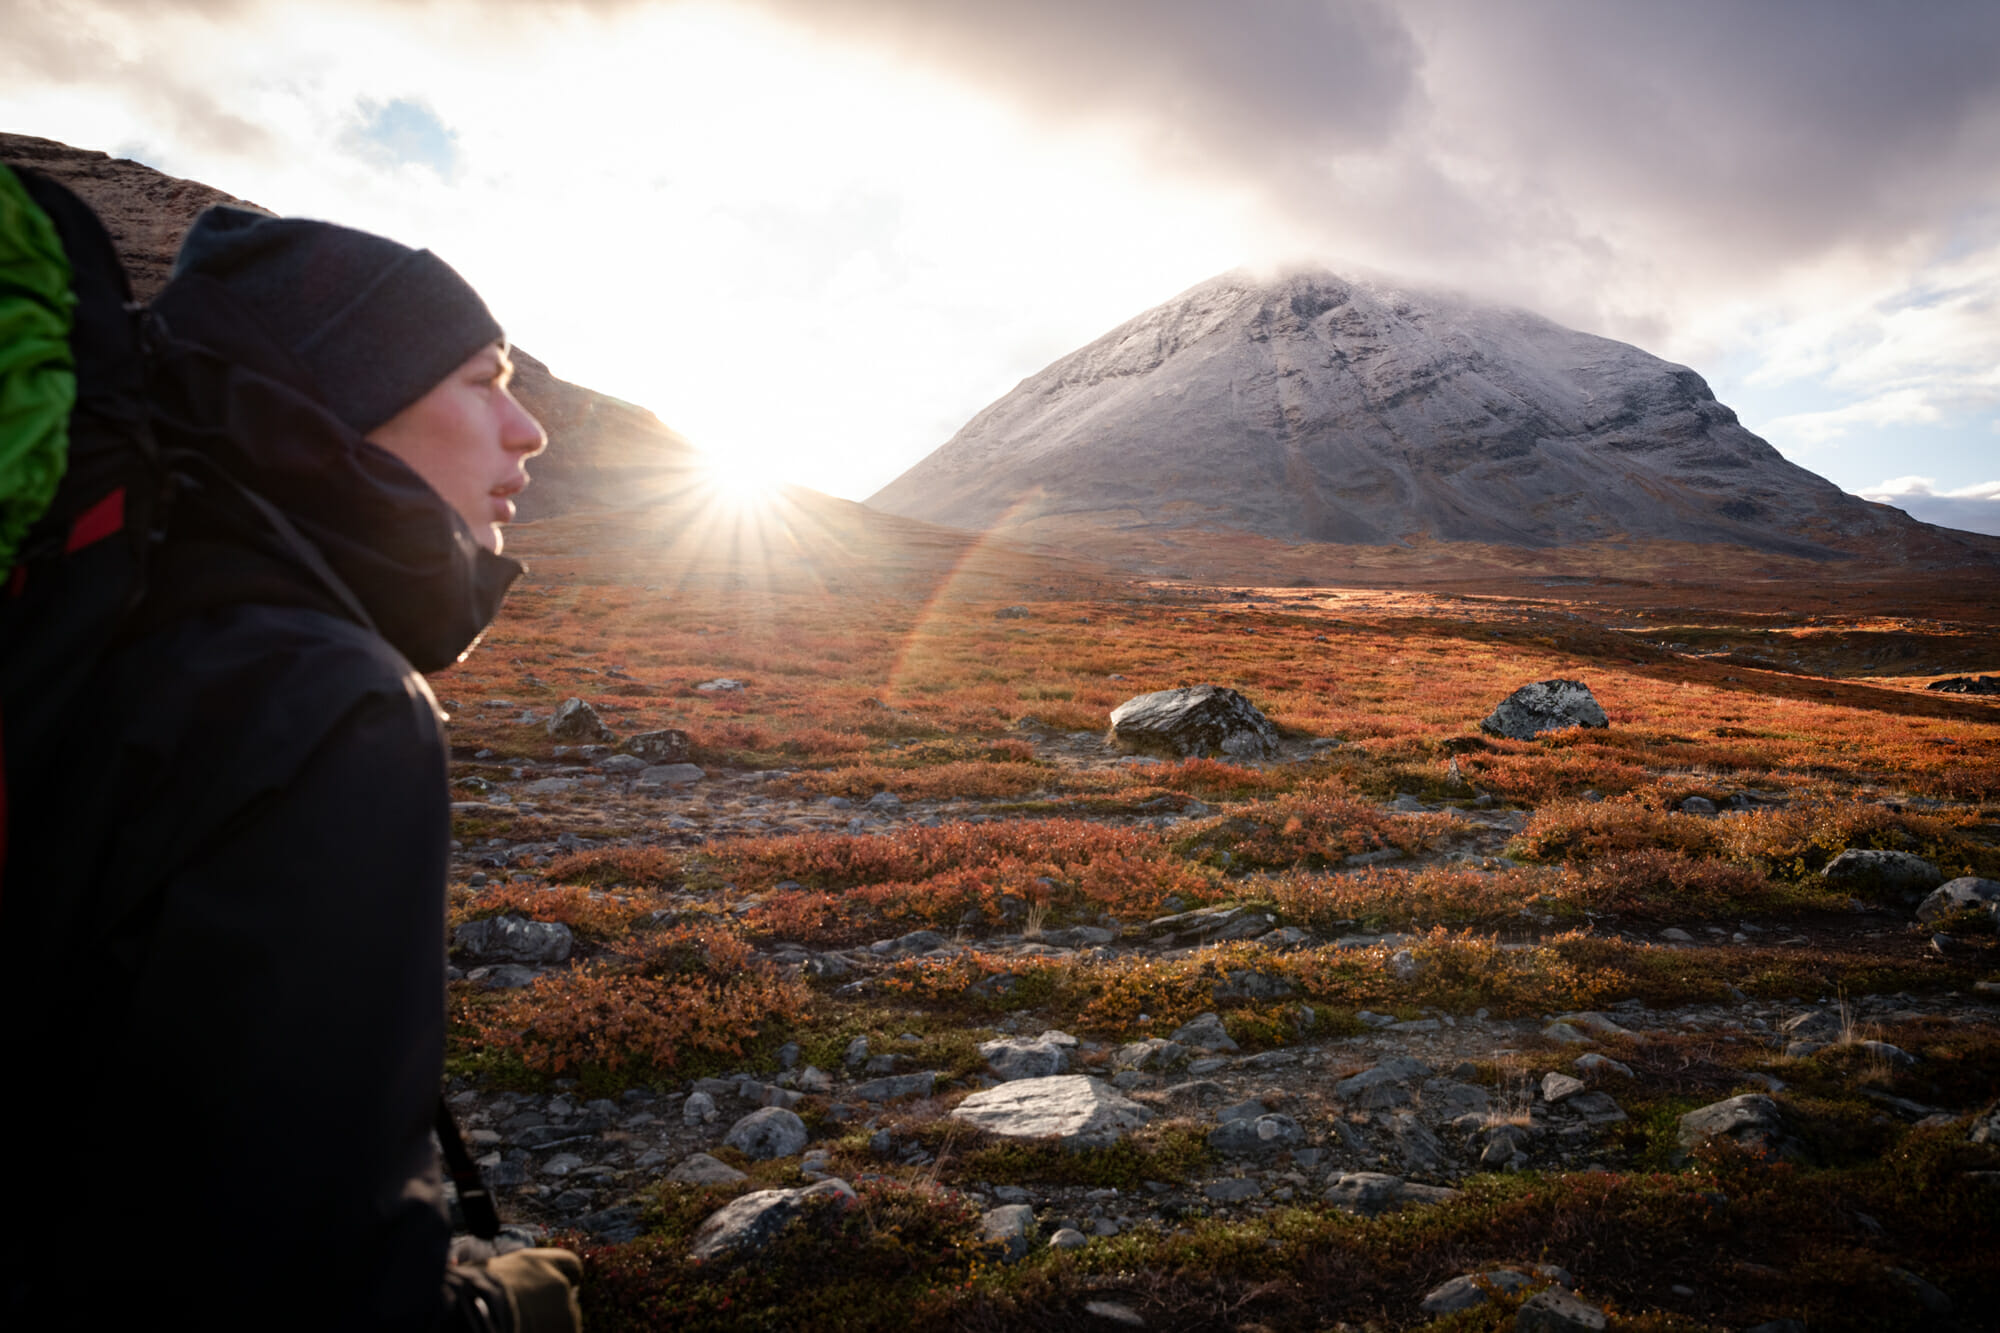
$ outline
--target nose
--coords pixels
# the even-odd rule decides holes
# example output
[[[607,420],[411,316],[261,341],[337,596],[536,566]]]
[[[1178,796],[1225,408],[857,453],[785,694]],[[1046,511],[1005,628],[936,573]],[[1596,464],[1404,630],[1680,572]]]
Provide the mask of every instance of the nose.
[[[506,396],[507,409],[503,426],[502,441],[509,450],[521,452],[524,459],[537,455],[547,447],[547,436],[538,420],[508,392]]]

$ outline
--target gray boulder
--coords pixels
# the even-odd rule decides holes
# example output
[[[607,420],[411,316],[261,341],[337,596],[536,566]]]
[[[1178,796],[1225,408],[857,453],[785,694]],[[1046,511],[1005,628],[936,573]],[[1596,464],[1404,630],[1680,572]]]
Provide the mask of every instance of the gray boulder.
[[[1341,1173],[1322,1195],[1327,1203],[1370,1218],[1411,1204],[1443,1202],[1458,1197],[1459,1190],[1411,1183],[1392,1175],[1376,1172]]]
[[[1267,759],[1277,753],[1278,735],[1272,724],[1245,696],[1232,689],[1207,684],[1161,691],[1135,697],[1118,706],[1111,714],[1108,740],[1121,748],[1173,757],[1221,757],[1235,759]]]
[[[1178,1042],[1162,1038],[1151,1038],[1121,1046],[1114,1052],[1112,1062],[1115,1070],[1169,1070],[1186,1061],[1188,1054],[1187,1047]]]
[[[727,1133],[724,1142],[754,1160],[767,1160],[795,1155],[803,1151],[809,1136],[803,1121],[793,1111],[775,1106],[768,1106],[752,1112],[736,1122]]]
[[[756,1191],[731,1201],[706,1219],[693,1238],[688,1258],[696,1264],[749,1256],[759,1251],[816,1206],[844,1212],[859,1201],[846,1182],[835,1177],[801,1189]]]
[[[497,916],[465,923],[457,928],[452,937],[452,951],[465,960],[477,964],[510,963],[528,965],[548,965],[567,961],[573,949],[574,939],[571,928],[561,923],[532,921],[512,916]]]
[[[686,762],[689,758],[690,738],[686,732],[676,729],[662,729],[635,734],[628,739],[623,747],[628,753],[651,765],[668,765]]]
[[[1685,1163],[1695,1148],[1712,1139],[1725,1137],[1753,1150],[1776,1154],[1786,1154],[1795,1150],[1779,1108],[1772,1098],[1764,1094],[1744,1094],[1699,1108],[1682,1116],[1678,1123],[1676,1165]]]
[[[1216,1151],[1228,1156],[1260,1156],[1304,1146],[1306,1133],[1292,1117],[1281,1114],[1264,1114],[1225,1120],[1207,1135],[1207,1144]]]
[[[994,1135],[1018,1138],[1057,1138],[1066,1148],[1106,1147],[1150,1121],[1151,1112],[1095,1079],[1077,1074],[1011,1081],[970,1095],[950,1115]]]
[[[694,1153],[667,1172],[665,1179],[672,1182],[697,1186],[723,1186],[736,1184],[748,1179],[747,1175],[706,1153]]]
[[[1434,1071],[1422,1062],[1409,1057],[1396,1057],[1335,1083],[1334,1095],[1344,1101],[1352,1101],[1364,1109],[1385,1109],[1409,1103],[1412,1099],[1407,1085],[1430,1077]]]
[[[1420,1310],[1425,1314],[1436,1317],[1474,1308],[1487,1303],[1494,1292],[1509,1293],[1523,1290],[1533,1285],[1533,1278],[1515,1269],[1500,1269],[1477,1274],[1468,1274],[1455,1277],[1433,1289],[1420,1301]]]
[[[1607,1327],[1607,1319],[1602,1311],[1559,1287],[1551,1287],[1530,1298],[1518,1311],[1515,1323],[1516,1333],[1602,1333]]]
[[[985,1213],[981,1219],[980,1238],[982,1244],[996,1251],[1003,1262],[1013,1262],[1025,1257],[1031,1246],[1037,1227],[1032,1205],[1024,1203],[1002,1205]]]
[[[1212,1012],[1202,1014],[1175,1032],[1170,1040],[1185,1047],[1205,1051],[1235,1052],[1241,1048],[1228,1035],[1218,1014]]]
[[[1004,1038],[982,1043],[978,1049],[995,1076],[1004,1081],[1051,1076],[1067,1072],[1070,1053],[1076,1044],[1076,1039],[1061,1031],[1050,1030],[1033,1039]]]
[[[1608,726],[1608,718],[1590,690],[1583,682],[1564,679],[1553,679],[1522,686],[1500,703],[1478,725],[1487,733],[1519,740],[1530,740],[1540,735],[1573,727],[1603,728]]]
[[[552,737],[566,742],[612,743],[616,738],[591,705],[575,696],[563,701],[546,723],[547,733]]]
[[[1927,925],[1946,913],[1965,908],[1983,909],[2000,925],[2000,882],[1975,876],[1963,876],[1946,882],[1931,892],[1916,909],[1916,919]]]
[[[1828,886],[1854,892],[1926,892],[1943,884],[1944,876],[1935,864],[1911,853],[1889,850],[1851,848],[1843,851],[1829,862],[1822,873]]]

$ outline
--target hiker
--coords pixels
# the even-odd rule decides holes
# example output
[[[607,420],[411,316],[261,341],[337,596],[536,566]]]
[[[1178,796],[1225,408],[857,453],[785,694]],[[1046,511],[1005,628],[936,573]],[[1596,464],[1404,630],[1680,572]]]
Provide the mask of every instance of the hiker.
[[[455,1265],[431,1133],[443,1076],[445,897],[450,822],[443,718],[423,676],[461,658],[492,618],[520,567],[498,553],[544,431],[509,392],[507,341],[479,295],[436,256],[349,228],[217,206],[196,220],[154,308],[164,335],[148,389],[154,435],[180,478],[138,602],[79,697],[58,771],[33,773],[7,855],[8,908],[39,911],[36,939],[8,939],[5,1120],[10,1168],[0,1325],[136,1327],[178,1315],[203,1328],[574,1329],[579,1261],[565,1250],[529,1249]]]

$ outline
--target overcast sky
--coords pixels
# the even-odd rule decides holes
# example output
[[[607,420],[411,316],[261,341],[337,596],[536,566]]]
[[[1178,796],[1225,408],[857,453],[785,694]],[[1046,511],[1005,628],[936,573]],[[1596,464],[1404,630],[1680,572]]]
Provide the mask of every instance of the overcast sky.
[[[559,5],[208,0],[0,0],[0,127],[126,155],[287,212],[332,218],[433,248],[473,279],[517,340],[566,377],[643,404],[697,441],[780,477],[860,499],[920,458],[1024,376],[1153,304],[1227,268],[1306,261],[1393,274],[1515,302],[1695,367],[1750,426],[1795,460],[1859,494],[1894,494],[1919,517],[2000,532],[2000,3],[1855,4],[1840,0],[1404,0],[607,0]]]

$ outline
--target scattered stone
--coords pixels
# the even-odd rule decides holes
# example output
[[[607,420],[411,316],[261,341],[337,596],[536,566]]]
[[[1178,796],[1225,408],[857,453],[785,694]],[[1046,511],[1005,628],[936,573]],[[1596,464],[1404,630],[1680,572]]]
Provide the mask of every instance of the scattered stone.
[[[1559,1287],[1550,1287],[1532,1297],[1522,1305],[1516,1317],[1515,1327],[1518,1333],[1603,1333],[1607,1326],[1606,1317],[1602,1311]]]
[[[1200,1015],[1174,1033],[1170,1041],[1196,1050],[1234,1052],[1241,1048],[1229,1037],[1218,1014],[1212,1011]]]
[[[1002,1205],[987,1212],[981,1218],[981,1242],[997,1251],[1002,1262],[1015,1262],[1027,1255],[1037,1228],[1033,1207],[1025,1202]]]
[[[1226,1177],[1209,1182],[1203,1186],[1203,1195],[1213,1203],[1237,1203],[1261,1196],[1263,1192],[1263,1185],[1255,1179],[1239,1177]]]
[[[1063,1227],[1054,1232],[1050,1237],[1049,1244],[1051,1248],[1061,1250],[1071,1250],[1081,1248],[1087,1244],[1087,1237],[1073,1227]]]
[[[1589,1124],[1607,1124],[1623,1122],[1629,1118],[1612,1097],[1601,1091],[1578,1093],[1563,1103],[1568,1110],[1583,1117]]]
[[[1694,936],[1686,930],[1676,927],[1670,927],[1660,931],[1660,937],[1664,940],[1675,943],[1694,943]]]
[[[801,1188],[756,1191],[731,1201],[705,1220],[693,1238],[688,1258],[698,1264],[755,1254],[817,1205],[844,1212],[855,1205],[858,1198],[845,1181],[835,1178]]]
[[[650,765],[672,765],[686,762],[689,758],[691,741],[687,732],[676,729],[662,729],[635,734],[625,742],[624,747],[628,754]]]
[[[1576,1058],[1572,1066],[1587,1075],[1597,1075],[1613,1073],[1628,1079],[1634,1077],[1634,1071],[1627,1065],[1600,1053],[1590,1052]]]
[[[1987,911],[2000,925],[2000,881],[1973,876],[1963,876],[1946,882],[1928,894],[1916,911],[1916,920],[1927,925],[1950,912],[1970,908]]]
[[[677,1183],[699,1186],[724,1186],[736,1184],[748,1179],[746,1174],[705,1153],[695,1153],[685,1159],[666,1174],[665,1179]]]
[[[1492,1292],[1511,1293],[1533,1286],[1533,1280],[1526,1274],[1514,1269],[1500,1269],[1482,1273],[1461,1275],[1453,1278],[1430,1291],[1420,1303],[1420,1312],[1435,1317],[1474,1308],[1487,1303]]]
[[[1689,797],[1680,803],[1680,808],[1683,813],[1698,815],[1713,815],[1717,813],[1717,808],[1714,802],[1698,795]]]
[[[520,964],[497,964],[475,967],[467,972],[466,979],[488,990],[518,989],[529,984],[541,974],[538,969]]]
[[[1531,740],[1540,735],[1577,726],[1599,728],[1608,727],[1608,718],[1587,685],[1579,681],[1556,679],[1526,684],[1504,699],[1479,725],[1487,733],[1518,740]]]
[[[1443,1202],[1458,1197],[1459,1191],[1448,1188],[1411,1183],[1392,1175],[1376,1172],[1341,1173],[1322,1195],[1327,1203],[1367,1217],[1373,1217],[1411,1204]]]
[[[1590,1036],[1569,1022],[1557,1021],[1549,1024],[1541,1031],[1544,1037],[1566,1044],[1584,1044],[1592,1040]]]
[[[1941,886],[1945,878],[1935,864],[1910,853],[1891,850],[1849,848],[1843,851],[1827,864],[1822,873],[1827,886],[1843,891],[1887,893],[1925,892]]]
[[[1124,749],[1159,753],[1174,758],[1224,756],[1237,759],[1269,759],[1277,753],[1278,734],[1268,719],[1243,695],[1234,690],[1207,684],[1154,692],[1127,700],[1111,713],[1108,741]]]
[[[852,1094],[860,1100],[872,1102],[886,1102],[913,1095],[927,1097],[933,1094],[937,1075],[934,1070],[879,1078],[856,1085]]]
[[[1587,1086],[1582,1080],[1559,1072],[1550,1072],[1544,1078],[1541,1085],[1541,1093],[1544,1100],[1550,1103],[1559,1103],[1585,1091]]]
[[[1076,1045],[1076,1039],[1068,1034],[1050,1029],[1035,1039],[1004,1038],[982,1043],[978,1049],[995,1076],[1004,1081],[1052,1076],[1066,1072],[1071,1051]]]
[[[1146,1320],[1130,1307],[1120,1303],[1104,1300],[1091,1300],[1084,1303],[1083,1309],[1086,1313],[1111,1322],[1130,1327],[1146,1327]]]
[[[1278,974],[1246,969],[1233,969],[1227,973],[1224,982],[1212,988],[1212,997],[1217,1004],[1235,1000],[1264,1001],[1284,998],[1294,994],[1294,987],[1288,980]]]
[[[1692,1111],[1682,1116],[1678,1123],[1676,1165],[1685,1163],[1695,1147],[1714,1138],[1727,1137],[1746,1147],[1763,1153],[1784,1154],[1793,1149],[1778,1105],[1766,1094],[1743,1094]]]
[[[775,1106],[766,1106],[747,1115],[734,1124],[725,1137],[725,1144],[738,1150],[754,1160],[767,1160],[795,1155],[802,1152],[810,1136],[803,1122],[793,1111]]]
[[[1122,1046],[1112,1055],[1113,1068],[1120,1070],[1144,1070],[1167,1071],[1186,1061],[1188,1053],[1187,1047],[1176,1041],[1160,1038],[1150,1038]]]
[[[465,960],[477,963],[511,963],[533,965],[561,964],[570,957],[575,941],[569,926],[556,922],[529,921],[515,916],[496,916],[465,923],[457,928],[452,937],[453,952]]]
[[[688,1096],[682,1107],[683,1122],[690,1127],[701,1124],[712,1123],[717,1119],[718,1110],[711,1094],[698,1090]]]
[[[1887,1270],[1889,1274],[1905,1285],[1914,1294],[1925,1311],[1932,1315],[1945,1315],[1951,1312],[1953,1303],[1947,1294],[1915,1273],[1903,1268],[1892,1267]]]
[[[1408,1104],[1412,1099],[1407,1084],[1429,1077],[1433,1071],[1420,1061],[1406,1057],[1397,1057],[1334,1084],[1333,1093],[1340,1099],[1354,1102],[1363,1109],[1385,1109]]]
[[[1066,1148],[1106,1147],[1150,1121],[1151,1112],[1097,1080],[1081,1075],[1059,1075],[1050,1077],[1018,1080],[971,1094],[952,1111],[950,1116],[1002,1137],[1057,1138]]]
[[[1015,605],[1002,608],[994,612],[994,619],[1028,619],[1032,614],[1026,606]]]
[[[739,692],[746,688],[745,683],[739,680],[728,678],[719,678],[700,683],[695,686],[697,691],[713,693],[720,692],[728,693]]]
[[[1264,1155],[1303,1146],[1306,1138],[1305,1131],[1292,1117],[1281,1114],[1262,1114],[1226,1119],[1207,1135],[1207,1144],[1216,1151],[1231,1156]]]
[[[631,754],[616,754],[597,762],[597,767],[605,773],[613,775],[628,775],[642,772],[647,766],[647,760]]]
[[[1856,1044],[1858,1049],[1871,1058],[1879,1059],[1891,1064],[1906,1066],[1916,1064],[1916,1057],[1902,1049],[1890,1043],[1878,1040],[1866,1040]]]
[[[548,719],[546,726],[547,734],[556,739],[570,742],[613,743],[616,737],[603,722],[593,707],[579,698],[571,697],[563,702]]]
[[[917,930],[892,939],[876,941],[869,946],[870,952],[878,956],[907,957],[923,954],[948,947],[950,943],[942,934],[929,930]]]
[[[643,787],[653,787],[686,785],[702,781],[706,776],[705,771],[698,766],[686,762],[648,767],[635,779],[636,785]]]

